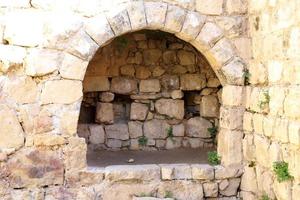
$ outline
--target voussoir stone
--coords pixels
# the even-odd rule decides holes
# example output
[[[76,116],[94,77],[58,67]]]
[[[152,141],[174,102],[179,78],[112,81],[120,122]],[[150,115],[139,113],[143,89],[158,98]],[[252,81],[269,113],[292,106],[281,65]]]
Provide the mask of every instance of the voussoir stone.
[[[122,77],[116,77],[112,79],[111,86],[111,91],[118,94],[135,94],[137,91],[137,81],[133,79]]]
[[[55,103],[70,104],[75,102],[79,100],[82,96],[83,95],[82,90],[82,85],[81,81],[63,80],[57,80],[53,81],[47,81],[45,84],[41,94],[41,102],[44,104]]]
[[[171,32],[179,32],[181,29],[183,25],[186,13],[185,14],[185,10],[177,6],[175,6],[169,5],[168,7],[165,24],[165,29]]]
[[[144,2],[142,1],[131,1],[127,9],[128,15],[130,19],[132,29],[135,30],[139,29],[142,27],[146,27],[146,18],[145,13]]]
[[[83,80],[88,64],[88,62],[81,59],[75,56],[69,54],[65,54],[65,55],[60,68],[59,71],[62,77],[68,79],[70,79]]]
[[[1,129],[0,136],[0,149],[11,148],[19,149],[24,143],[24,134],[21,126],[16,115],[16,113],[7,106],[5,105],[0,105],[0,125]]]
[[[201,13],[209,15],[220,15],[223,11],[223,0],[213,0],[209,1],[203,0],[197,0],[196,3],[196,10]]]
[[[159,180],[160,178],[160,169],[158,165],[138,165],[134,166],[124,165],[119,165],[114,166],[110,166],[105,168],[105,177],[106,179],[111,181],[138,180],[148,181],[155,180]]]
[[[123,124],[119,123],[121,124],[117,124],[107,125],[105,126],[105,130],[107,138],[114,139],[125,140],[129,139],[128,125],[127,124]]]
[[[144,134],[147,138],[154,139],[165,139],[167,136],[167,131],[170,126],[170,125],[167,124],[166,121],[162,120],[155,119],[148,121],[145,122],[143,127],[144,129]]]
[[[131,30],[131,26],[129,18],[127,11],[128,10],[124,10],[120,11],[112,9],[112,11],[107,14],[107,16],[109,23],[113,30],[116,35],[120,35],[130,31]]]
[[[167,5],[166,3],[156,2],[145,2],[145,8],[146,18],[148,26],[152,29],[156,29],[163,28],[165,23],[166,14],[167,10]]]
[[[155,102],[155,108],[158,113],[163,115],[167,115],[169,117],[179,119],[183,119],[184,115],[184,101],[182,100],[164,99],[160,99]]]
[[[211,122],[203,118],[199,117],[195,117],[190,119],[186,122],[186,132],[188,136],[192,137],[209,138],[211,137],[210,133],[208,132],[208,128],[212,127],[212,126]]]

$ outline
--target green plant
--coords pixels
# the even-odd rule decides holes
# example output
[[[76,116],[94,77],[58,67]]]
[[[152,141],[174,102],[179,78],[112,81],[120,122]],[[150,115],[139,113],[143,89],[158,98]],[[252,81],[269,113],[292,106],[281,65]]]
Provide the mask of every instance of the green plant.
[[[268,105],[270,101],[270,96],[268,92],[267,91],[263,91],[263,99],[259,101],[258,106],[260,109],[264,109],[266,105]]]
[[[174,137],[173,133],[173,129],[171,125],[169,128],[167,128],[166,132],[167,130],[167,135],[169,138],[173,138]]]
[[[289,180],[293,178],[290,174],[288,170],[288,163],[287,163],[283,161],[278,161],[273,163],[273,170],[275,173],[277,177],[278,182],[281,182]]]
[[[207,129],[213,139],[215,139],[218,131],[218,127],[214,124],[216,123],[212,123],[212,127],[210,127]]]
[[[245,85],[249,85],[250,84],[249,80],[250,80],[251,75],[248,69],[246,69],[243,74],[244,82]]]
[[[148,142],[148,138],[144,136],[143,136],[139,138],[138,141],[139,145],[142,146],[146,146]]]
[[[270,198],[265,194],[259,199],[262,200],[270,200]]]
[[[173,198],[173,195],[171,191],[166,191],[165,193],[165,197],[163,198]]]
[[[221,158],[216,151],[211,151],[207,153],[208,157],[208,162],[212,165],[216,165],[220,164],[220,160]]]

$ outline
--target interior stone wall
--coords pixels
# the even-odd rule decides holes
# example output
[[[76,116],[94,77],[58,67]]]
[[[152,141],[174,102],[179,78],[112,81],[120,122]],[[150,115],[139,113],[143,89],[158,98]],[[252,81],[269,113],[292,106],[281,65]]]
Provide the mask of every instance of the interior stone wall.
[[[299,199],[300,191],[300,187],[299,183],[300,177],[299,171],[300,161],[299,141],[300,127],[300,114],[299,110],[300,106],[299,69],[300,53],[299,49],[300,41],[300,30],[299,26],[300,18],[299,12],[300,6],[300,1],[294,0],[285,1],[281,0],[277,1],[257,1],[253,0],[249,1],[250,27],[250,33],[252,37],[252,48],[253,58],[250,63],[249,68],[249,84],[246,88],[246,111],[244,115],[244,128],[245,136],[243,140],[243,148],[245,164],[245,168],[244,177],[241,186],[242,192],[244,199],[258,199],[265,195],[270,199],[291,200]],[[273,170],[273,163],[277,161],[285,161],[288,165],[288,171],[293,176],[292,180],[279,182],[276,175]]]
[[[0,5],[0,131],[0,199],[97,199],[112,200],[121,198],[130,200],[134,198],[136,188],[143,188],[147,193],[151,188],[159,199],[165,197],[156,191],[171,191],[177,200],[214,198],[216,187],[220,199],[238,199],[240,182],[237,178],[240,174],[239,168],[243,162],[242,151],[244,103],[244,74],[249,58],[250,37],[247,24],[247,2],[240,0],[186,0],[165,0],[161,1],[153,0],[102,0],[55,0],[51,1],[37,0],[1,0]],[[218,138],[218,152],[221,157],[222,167],[221,174],[226,174],[219,179],[211,181],[208,177],[201,175],[209,173],[201,169],[193,173],[200,173],[201,182],[190,176],[190,167],[177,170],[163,170],[156,166],[154,172],[156,179],[143,179],[144,171],[136,173],[135,169],[123,170],[118,167],[114,169],[114,175],[110,177],[110,170],[99,174],[99,169],[90,171],[87,166],[86,157],[87,146],[84,139],[77,136],[77,126],[83,94],[82,82],[89,62],[94,56],[97,50],[123,34],[138,31],[143,29],[159,30],[170,33],[194,46],[206,58],[223,87],[219,121],[220,131]],[[179,175],[169,180],[158,179],[166,172]],[[204,186],[204,182],[214,183]],[[182,170],[188,175],[181,175]],[[205,194],[206,190],[214,193]],[[183,190],[182,194],[174,193]],[[146,168],[152,173],[152,168]]]
[[[178,39],[173,35],[157,31],[142,31],[116,38],[113,42],[99,50],[89,64],[83,83],[84,95],[79,118],[78,135],[85,138],[90,147],[94,149],[129,149],[134,150],[145,149],[149,150],[164,149],[171,149],[183,147],[197,148],[202,147],[213,147],[219,124],[219,112],[221,93],[221,84],[205,58],[189,44]],[[208,130],[213,128],[217,130],[214,132]]]

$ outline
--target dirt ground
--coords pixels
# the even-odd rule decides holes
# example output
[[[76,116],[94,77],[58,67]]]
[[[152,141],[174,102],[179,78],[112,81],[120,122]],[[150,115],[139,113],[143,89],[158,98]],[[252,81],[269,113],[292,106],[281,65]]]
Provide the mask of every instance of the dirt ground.
[[[185,148],[180,149],[169,150],[157,151],[108,151],[104,150],[92,151],[88,151],[87,158],[88,162],[88,166],[92,166],[103,167],[111,165],[117,165],[130,164],[134,165],[139,164],[167,164],[184,163],[193,164],[195,163],[200,164],[207,163],[207,152],[214,150],[210,148],[201,148],[197,149]],[[133,163],[126,162],[130,159],[134,159]]]

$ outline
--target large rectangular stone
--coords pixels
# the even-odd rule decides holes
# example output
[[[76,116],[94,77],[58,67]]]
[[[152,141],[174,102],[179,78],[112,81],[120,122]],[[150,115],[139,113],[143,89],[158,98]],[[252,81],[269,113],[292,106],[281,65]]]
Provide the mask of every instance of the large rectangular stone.
[[[212,166],[205,164],[192,164],[191,167],[192,171],[192,175],[193,179],[200,180],[213,180],[214,178],[214,168]]]
[[[105,130],[107,137],[108,138],[112,139],[127,140],[129,139],[128,125],[126,124],[114,124],[112,125],[107,125],[105,126]]]
[[[84,92],[89,92],[104,91],[108,91],[110,88],[110,83],[107,77],[103,76],[87,76],[84,78],[83,85]]]

